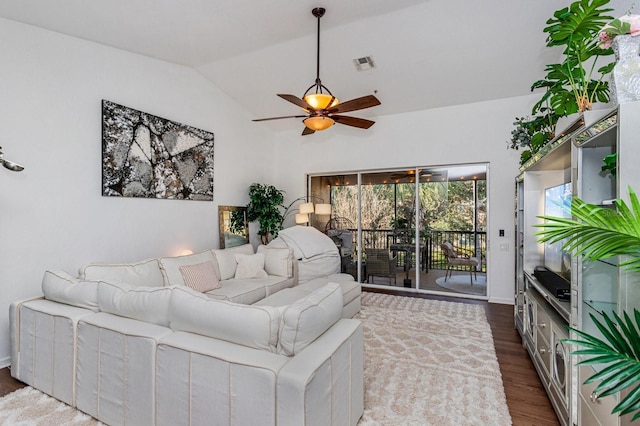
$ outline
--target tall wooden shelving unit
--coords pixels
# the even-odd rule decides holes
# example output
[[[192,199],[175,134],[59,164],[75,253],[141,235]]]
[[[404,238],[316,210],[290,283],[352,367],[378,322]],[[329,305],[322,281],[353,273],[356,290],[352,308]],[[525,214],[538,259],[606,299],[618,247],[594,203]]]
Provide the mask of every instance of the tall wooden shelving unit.
[[[591,366],[577,366],[578,357],[569,355],[571,349],[561,341],[569,336],[568,326],[592,333],[597,332],[588,313],[630,311],[635,307],[640,307],[640,274],[632,274],[617,267],[618,258],[589,263],[573,256],[571,263],[571,301],[561,301],[538,281],[533,273],[535,267],[544,264],[544,246],[538,243],[533,225],[543,222],[537,217],[544,214],[544,192],[546,188],[565,183],[571,183],[572,194],[592,204],[610,205],[615,198],[628,199],[627,186],[640,193],[640,102],[620,104],[616,109],[590,112],[576,119],[541,153],[521,168],[521,173],[516,179],[516,263],[514,320],[517,328],[562,425],[627,425],[631,416],[620,418],[609,413],[620,396],[599,398],[593,392],[594,385],[581,384],[595,372]],[[618,153],[617,177],[606,175],[600,171],[604,155]]]

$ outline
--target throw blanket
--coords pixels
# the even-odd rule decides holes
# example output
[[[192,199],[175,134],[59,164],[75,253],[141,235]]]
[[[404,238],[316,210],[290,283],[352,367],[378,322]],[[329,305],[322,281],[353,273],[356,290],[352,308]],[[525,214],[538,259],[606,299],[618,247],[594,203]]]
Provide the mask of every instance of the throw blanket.
[[[269,243],[269,247],[287,247],[291,249],[298,262],[298,279],[299,283],[303,283],[315,278],[326,276],[340,272],[340,257],[338,249],[332,239],[313,227],[295,226],[290,228],[280,231],[278,237]]]
[[[313,227],[301,226],[298,225],[293,227],[285,229],[279,232],[279,236],[294,252],[295,259],[311,258],[322,255],[332,255],[339,256],[337,247],[329,237]]]

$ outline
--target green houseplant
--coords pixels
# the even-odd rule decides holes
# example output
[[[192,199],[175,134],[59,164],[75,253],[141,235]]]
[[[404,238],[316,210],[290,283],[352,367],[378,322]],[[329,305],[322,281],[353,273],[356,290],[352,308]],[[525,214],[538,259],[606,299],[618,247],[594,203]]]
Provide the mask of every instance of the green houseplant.
[[[609,258],[615,256],[627,256],[618,266],[636,272],[640,272],[640,203],[635,193],[629,188],[630,207],[622,200],[615,200],[615,209],[610,209],[586,203],[578,198],[573,199],[571,205],[571,213],[575,220],[548,216],[540,216],[548,222],[539,226],[545,229],[536,234],[542,236],[540,242],[557,242],[565,240],[563,247],[590,261]],[[624,389],[633,388],[614,408],[612,412],[621,415],[634,413],[632,420],[640,419],[640,312],[635,308],[632,313],[624,312],[621,318],[616,312],[612,317],[603,312],[600,319],[591,314],[591,319],[604,337],[603,339],[572,328],[579,338],[566,341],[581,348],[571,354],[586,356],[579,364],[599,364],[605,366],[602,370],[589,378],[585,383],[600,382],[594,390],[600,396],[612,395]]]
[[[546,46],[551,48],[562,47],[563,62],[546,65],[544,78],[533,83],[530,91],[543,88],[545,92],[532,108],[533,119],[516,118],[509,148],[516,149],[523,148],[519,164],[523,164],[555,137],[555,126],[559,118],[590,109],[594,101],[609,103],[609,87],[607,82],[602,79],[612,71],[615,64],[612,60],[595,70],[599,63],[599,58],[613,55],[613,50],[607,45],[601,42],[600,35],[602,30],[613,18],[606,14],[613,10],[604,6],[611,0],[577,0],[567,7],[557,10],[547,22],[543,32],[547,34]]]
[[[612,49],[602,46],[599,42],[599,34],[603,27],[614,18],[606,14],[614,9],[604,7],[610,0],[579,0],[555,12],[553,17],[549,19],[543,31],[547,34],[547,47],[559,46],[563,48],[563,62],[547,65],[545,78],[532,84],[532,90],[543,87],[547,89],[539,102],[534,105],[532,112],[536,113],[548,100],[555,113],[561,117],[591,109],[592,103],[596,101],[605,103],[609,101],[609,87],[603,78],[612,71],[615,62],[610,62],[597,69],[597,75],[593,75],[600,57],[613,55]]]
[[[284,191],[278,189],[271,185],[257,183],[253,183],[249,188],[249,195],[250,201],[247,205],[247,219],[250,221],[258,221],[260,227],[258,231],[262,244],[267,244],[272,237],[276,238],[281,227],[281,223],[283,218],[281,210],[284,199]]]
[[[553,139],[555,135],[554,130],[555,125],[559,117],[550,107],[543,107],[538,110],[541,114],[532,118],[516,117],[516,121],[513,123],[515,127],[511,134],[511,138],[508,142],[509,148],[517,150],[523,148],[520,159],[520,165],[525,163],[547,143]]]

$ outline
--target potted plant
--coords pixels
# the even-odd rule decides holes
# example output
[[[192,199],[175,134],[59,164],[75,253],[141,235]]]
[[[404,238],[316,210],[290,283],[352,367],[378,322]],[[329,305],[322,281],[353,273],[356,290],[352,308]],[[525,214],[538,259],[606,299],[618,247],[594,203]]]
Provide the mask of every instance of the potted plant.
[[[520,163],[522,166],[526,162],[545,145],[555,137],[554,127],[558,119],[557,115],[551,108],[543,107],[538,110],[544,115],[536,116],[532,119],[521,117],[516,117],[514,124],[515,128],[511,133],[511,138],[508,142],[509,148],[517,150],[523,148],[520,158]]]
[[[601,30],[613,17],[607,15],[612,9],[604,7],[610,0],[578,0],[569,6],[556,11],[543,30],[547,35],[547,47],[562,46],[564,59],[561,63],[547,65],[545,78],[534,83],[531,90],[545,86],[547,90],[539,102],[533,108],[534,112],[548,101],[555,113],[561,117],[591,109],[591,105],[595,101],[606,103],[609,101],[609,86],[603,79],[613,68],[615,63],[611,62],[597,69],[599,76],[593,75],[600,57],[613,55],[612,49],[600,45],[598,37]]]
[[[258,221],[260,227],[258,231],[262,244],[266,244],[270,241],[271,237],[276,238],[281,227],[281,223],[283,218],[280,208],[283,208],[284,195],[284,191],[278,189],[271,185],[257,183],[253,183],[249,189],[249,195],[250,201],[247,205],[247,219],[250,221]]]
[[[545,229],[536,234],[542,236],[540,242],[558,242],[565,239],[564,248],[591,261],[618,256],[627,256],[618,266],[640,273],[640,203],[635,193],[629,188],[630,207],[622,200],[615,200],[615,210],[586,203],[578,198],[573,199],[571,205],[571,213],[575,220],[557,217],[540,216],[548,222],[537,226]],[[581,348],[571,354],[586,356],[579,364],[604,364],[604,368],[589,378],[585,383],[600,382],[594,390],[599,396],[612,395],[624,389],[633,388],[612,410],[620,416],[634,413],[632,420],[640,419],[640,311],[634,309],[632,313],[624,312],[621,318],[616,312],[611,316],[603,312],[600,319],[591,314],[592,321],[605,338],[602,339],[579,330],[571,328],[580,339],[568,339],[567,342]]]

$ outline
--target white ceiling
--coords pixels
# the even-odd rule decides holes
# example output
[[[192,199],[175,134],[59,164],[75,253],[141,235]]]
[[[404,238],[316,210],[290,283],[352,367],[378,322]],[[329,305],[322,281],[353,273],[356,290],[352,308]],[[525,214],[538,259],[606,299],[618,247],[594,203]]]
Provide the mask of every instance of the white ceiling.
[[[0,16],[69,35],[194,68],[242,105],[256,118],[298,114],[299,108],[277,97],[275,93],[287,93],[299,96],[314,82],[316,71],[316,19],[310,12],[316,6],[326,7],[327,11],[321,22],[321,80],[342,101],[375,93],[383,105],[352,114],[375,119],[383,115],[524,95],[528,94],[531,83],[542,77],[545,64],[556,62],[560,52],[545,47],[544,23],[557,10],[571,2],[558,0],[323,0],[316,2],[301,0],[239,1],[231,0],[1,0]],[[377,68],[367,71],[356,71],[352,59],[371,55]],[[613,16],[620,16],[629,5],[621,0],[612,0]],[[290,128],[291,120],[255,124]],[[525,115],[527,111],[514,111],[514,115]]]

